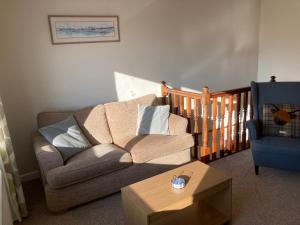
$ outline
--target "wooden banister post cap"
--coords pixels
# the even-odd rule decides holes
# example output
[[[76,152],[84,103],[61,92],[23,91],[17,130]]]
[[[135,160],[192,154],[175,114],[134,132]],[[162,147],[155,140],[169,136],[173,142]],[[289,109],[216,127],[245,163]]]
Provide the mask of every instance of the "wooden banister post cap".
[[[163,81],[161,83],[161,93],[163,97],[166,97],[168,94],[168,89],[166,85],[166,83],[167,82]]]
[[[205,93],[208,93],[209,91],[209,89],[206,85],[203,89],[204,94]]]
[[[205,86],[202,91],[202,96],[201,98],[202,104],[207,105],[209,104],[210,97],[209,88],[206,86]]]
[[[202,96],[209,96],[209,89],[206,85],[202,90]]]
[[[272,75],[274,76],[270,76],[270,82],[276,82],[276,76]]]

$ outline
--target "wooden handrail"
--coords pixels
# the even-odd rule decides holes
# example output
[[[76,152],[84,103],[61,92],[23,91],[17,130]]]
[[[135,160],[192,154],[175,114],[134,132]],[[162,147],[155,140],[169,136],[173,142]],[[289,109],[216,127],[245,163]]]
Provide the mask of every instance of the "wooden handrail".
[[[234,89],[223,91],[216,92],[212,92],[211,95],[213,97],[219,97],[228,95],[239,94],[237,93],[247,92],[251,90],[250,85],[249,87],[245,87]]]
[[[194,147],[193,156],[198,159],[206,163],[225,156],[234,152],[248,148],[248,139],[245,126],[247,113],[251,107],[248,107],[250,87],[246,87],[229,90],[214,92],[210,93],[208,87],[204,87],[201,93],[190,92],[168,87],[163,80],[161,87],[162,99],[162,104],[170,104],[170,111],[188,119],[188,124],[187,131],[193,134],[195,143]],[[240,117],[244,118],[240,122]],[[243,111],[241,113],[241,107]]]
[[[245,87],[209,93],[209,87],[204,87],[201,93],[190,92],[168,87],[163,80],[161,87],[162,97],[162,104],[170,104],[170,111],[188,119],[188,124],[187,131],[193,134],[194,140],[194,147],[193,156],[198,159],[207,163],[208,162],[224,157],[227,155],[249,148],[248,134],[246,128],[246,120],[253,118],[252,98],[251,97],[251,87]],[[272,82],[276,82],[274,75],[270,81]]]
[[[165,97],[169,95],[167,94],[173,94],[178,96],[189,97],[196,99],[201,99],[201,93],[198,93],[187,91],[182,90],[174,88],[170,88],[167,86],[165,81],[160,82],[162,83],[162,96]]]

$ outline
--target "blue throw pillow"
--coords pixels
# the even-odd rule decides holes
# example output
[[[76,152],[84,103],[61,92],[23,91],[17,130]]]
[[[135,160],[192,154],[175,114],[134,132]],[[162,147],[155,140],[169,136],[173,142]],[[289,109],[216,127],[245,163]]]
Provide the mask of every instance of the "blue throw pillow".
[[[139,135],[150,134],[154,134],[169,135],[169,126],[168,122],[170,106],[169,105],[163,106],[150,106],[140,105],[139,103],[138,107],[137,128],[136,134]]]
[[[64,120],[59,122],[39,129],[39,132],[44,136],[46,140],[57,148],[61,154],[64,161],[68,160],[72,156],[92,146],[87,139],[83,134],[72,115],[68,117],[68,118]]]

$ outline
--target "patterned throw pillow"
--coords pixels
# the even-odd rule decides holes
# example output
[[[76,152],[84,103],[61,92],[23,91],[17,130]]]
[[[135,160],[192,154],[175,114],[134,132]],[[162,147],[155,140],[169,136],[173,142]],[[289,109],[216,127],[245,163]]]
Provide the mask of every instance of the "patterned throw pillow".
[[[300,138],[300,105],[290,104],[265,104],[263,107],[263,134],[273,136],[283,136],[295,138]]]

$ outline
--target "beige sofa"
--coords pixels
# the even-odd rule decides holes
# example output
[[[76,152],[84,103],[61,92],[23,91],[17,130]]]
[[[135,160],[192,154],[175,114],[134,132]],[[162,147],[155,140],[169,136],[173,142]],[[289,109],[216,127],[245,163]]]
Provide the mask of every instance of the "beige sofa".
[[[184,118],[170,113],[169,122],[169,127],[170,135],[148,135],[136,136],[137,104],[153,105],[157,104],[157,98],[153,95],[148,95],[137,99],[125,102],[117,102],[99,105],[74,112],[43,112],[38,115],[38,127],[42,127],[62,120],[72,114],[88,139],[94,146],[74,156],[64,163],[58,150],[50,144],[37,132],[33,136],[33,143],[36,155],[40,168],[44,186],[47,203],[49,210],[55,212],[67,209],[72,207],[119,191],[122,187],[170,169],[190,161],[190,149],[193,145],[193,139],[191,135],[186,132],[187,122]]]

